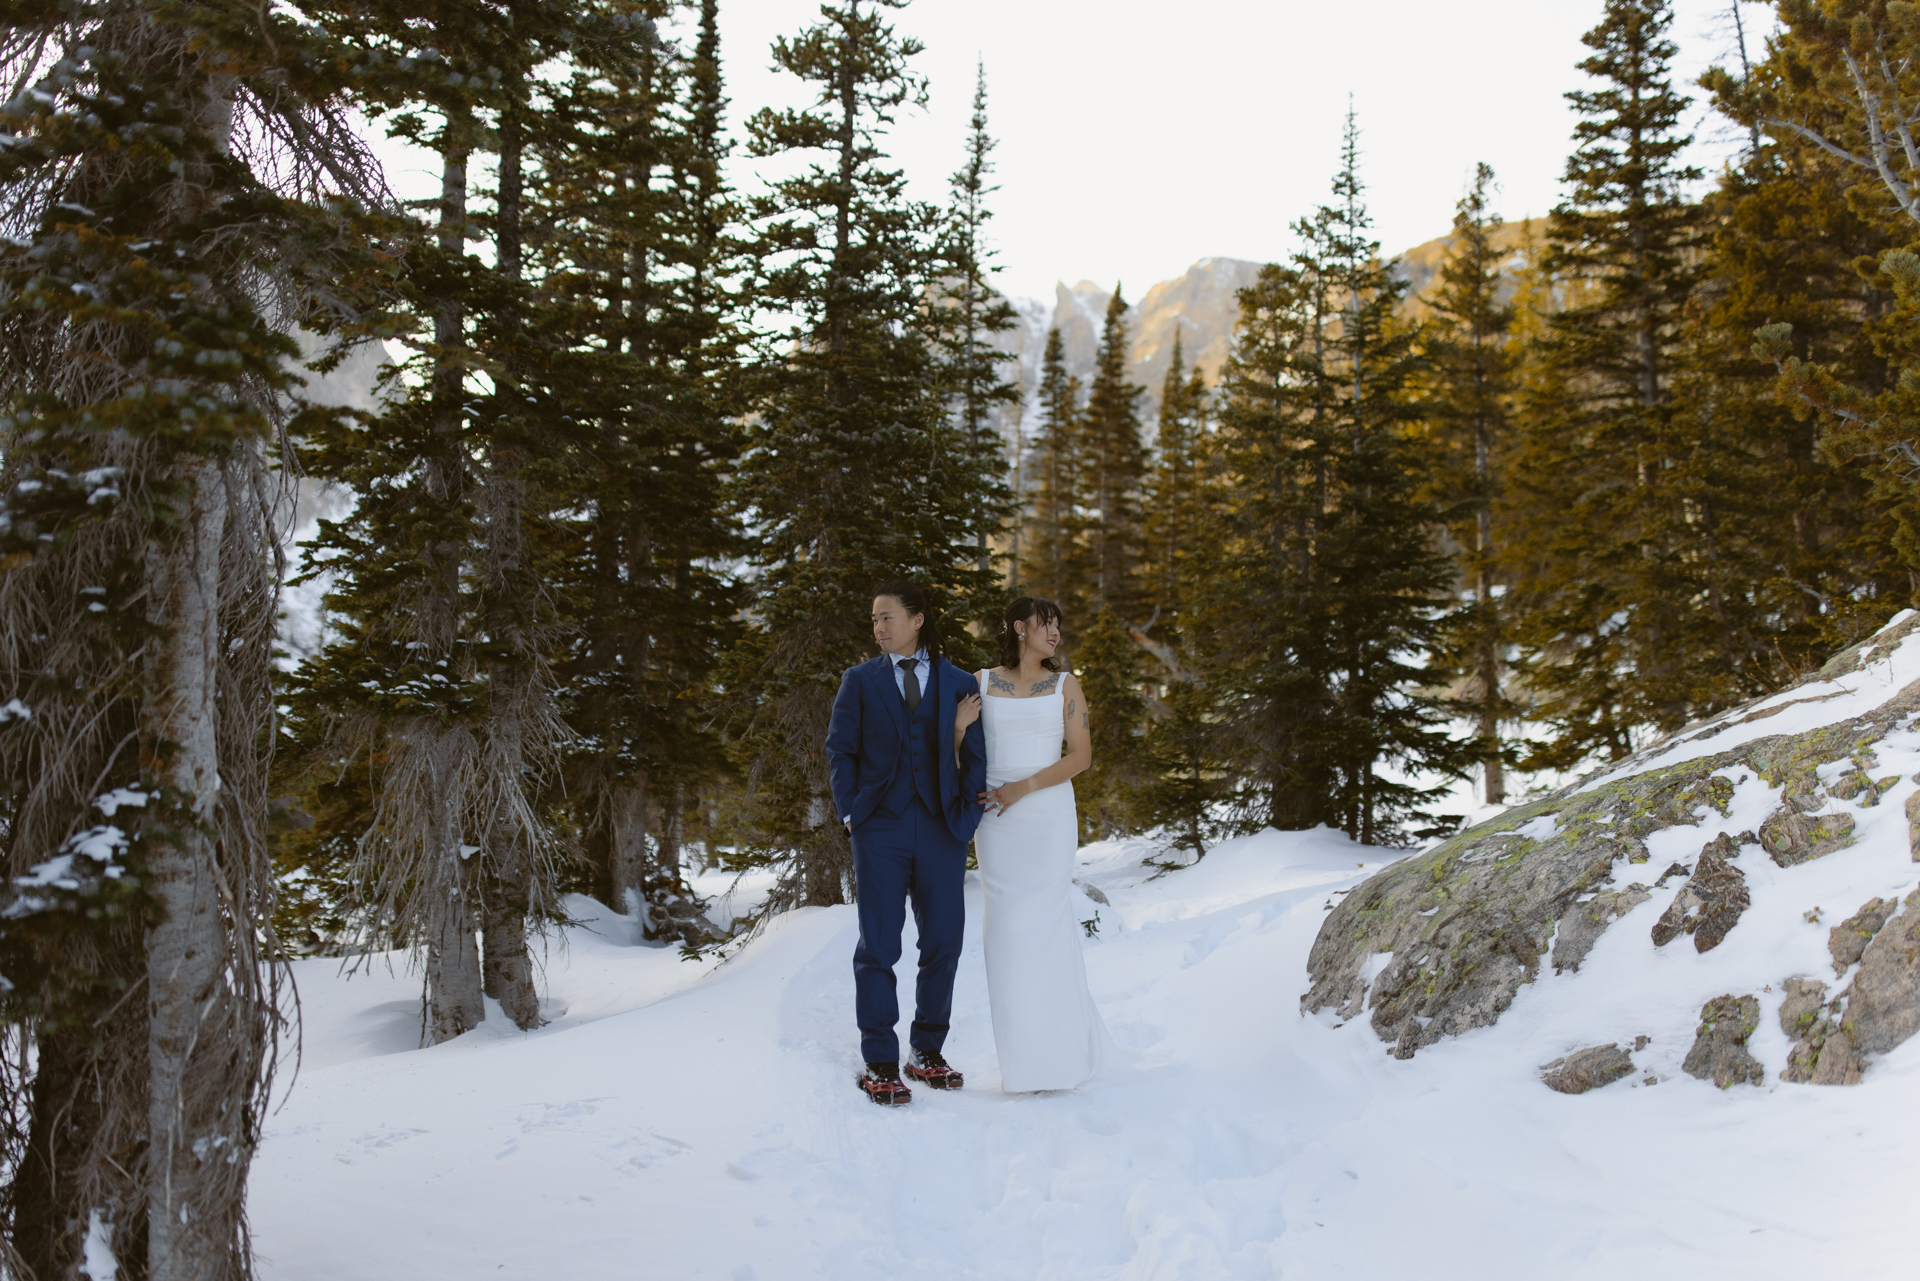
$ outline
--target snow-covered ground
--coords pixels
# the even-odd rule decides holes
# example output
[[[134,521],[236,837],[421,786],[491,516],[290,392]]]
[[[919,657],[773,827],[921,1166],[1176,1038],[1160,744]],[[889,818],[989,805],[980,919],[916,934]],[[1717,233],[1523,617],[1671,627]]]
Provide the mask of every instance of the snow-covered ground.
[[[1898,804],[1885,803],[1857,846],[1773,878],[1819,877],[1828,919],[1817,927],[1776,906],[1766,861],[1742,853],[1756,905],[1719,950],[1652,949],[1646,932],[1672,893],[1659,893],[1603,936],[1581,971],[1528,986],[1499,1024],[1396,1062],[1367,1025],[1299,1015],[1305,956],[1332,896],[1379,870],[1381,854],[1328,832],[1260,835],[1220,845],[1198,866],[1152,879],[1139,842],[1086,847],[1081,878],[1107,895],[1086,953],[1093,988],[1129,1061],[1072,1094],[1010,1097],[999,1092],[978,943],[977,885],[948,1054],[969,1076],[961,1093],[919,1091],[908,1109],[877,1109],[856,1092],[851,997],[852,908],[791,912],[719,968],[634,942],[632,923],[576,898],[592,926],[569,930],[548,959],[549,1026],[523,1035],[498,1016],[454,1043],[418,1051],[420,979],[398,970],[343,979],[329,960],[297,963],[305,1021],[305,1063],[270,1121],[253,1174],[250,1211],[265,1276],[274,1281],[394,1278],[951,1279],[1472,1278],[1898,1277],[1911,1261],[1914,1151],[1920,1150],[1920,1037],[1872,1064],[1857,1088],[1779,1085],[1787,1047],[1769,1005],[1752,1049],[1768,1064],[1768,1084],[1721,1091],[1678,1072],[1703,992],[1759,990],[1761,975],[1824,974],[1826,927],[1869,897],[1913,887]],[[1548,1091],[1537,1066],[1575,1047],[1644,1033],[1653,1036],[1634,1079],[1574,1098]]]

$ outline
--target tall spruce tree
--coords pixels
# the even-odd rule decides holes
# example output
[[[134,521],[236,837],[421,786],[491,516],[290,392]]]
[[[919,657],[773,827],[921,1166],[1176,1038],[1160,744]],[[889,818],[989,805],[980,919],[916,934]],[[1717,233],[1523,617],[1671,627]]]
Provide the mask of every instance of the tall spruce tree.
[[[990,478],[973,468],[945,404],[925,300],[940,267],[931,242],[932,213],[906,197],[902,174],[887,166],[880,137],[900,109],[924,101],[924,83],[908,67],[921,45],[898,35],[884,17],[906,0],[851,0],[821,7],[819,21],[773,46],[775,64],[805,82],[816,96],[804,109],[759,112],[749,123],[751,152],[805,163],[754,204],[761,269],[756,288],[768,309],[795,319],[766,346],[750,446],[739,472],[739,492],[763,534],[755,557],[754,629],[742,638],[729,667],[728,688],[743,706],[736,746],[747,772],[761,848],[793,869],[773,902],[843,903],[850,888],[851,856],[846,834],[832,814],[823,741],[840,671],[872,653],[868,619],[874,586],[889,579],[918,579],[947,611],[998,590],[977,561],[978,533],[996,519]],[[950,627],[948,641],[964,650],[967,637]]]
[[[1549,216],[1547,270],[1569,301],[1548,319],[1534,358],[1514,459],[1510,500],[1531,515],[1515,521],[1513,633],[1528,651],[1527,682],[1535,697],[1533,715],[1555,727],[1556,739],[1534,762],[1566,766],[1594,751],[1615,759],[1631,750],[1637,727],[1678,725],[1694,708],[1686,677],[1698,654],[1680,638],[1721,630],[1683,583],[1695,540],[1686,525],[1690,507],[1717,485],[1717,479],[1682,486],[1669,473],[1676,460],[1691,456],[1673,396],[1683,308],[1698,277],[1699,214],[1681,188],[1699,173],[1680,161],[1689,139],[1678,128],[1687,100],[1670,87],[1669,0],[1608,0],[1601,22],[1582,38],[1593,54],[1579,65],[1600,87],[1567,95],[1580,116],[1566,176],[1570,197]],[[1729,644],[1715,661],[1738,664],[1747,657]]]
[[[1173,353],[1162,385],[1152,474],[1144,515],[1145,603],[1165,625],[1162,634],[1177,637],[1196,581],[1206,570],[1205,466],[1202,454],[1206,444],[1207,391],[1199,368],[1186,368],[1181,334],[1176,331]]]
[[[1461,577],[1472,587],[1472,607],[1458,611],[1443,646],[1461,688],[1456,700],[1473,720],[1485,804],[1500,805],[1505,797],[1505,756],[1499,725],[1516,711],[1503,688],[1506,640],[1498,589],[1505,585],[1495,540],[1494,509],[1511,431],[1519,354],[1511,336],[1516,308],[1502,297],[1504,253],[1494,243],[1502,222],[1488,207],[1494,172],[1484,164],[1477,166],[1473,185],[1456,207],[1452,244],[1430,303],[1436,316],[1423,345],[1428,368],[1423,387],[1430,430],[1440,451],[1436,474],[1438,497],[1460,551]]]
[[[1785,0],[1777,7],[1782,27],[1765,64],[1741,83],[1716,68],[1704,81],[1730,113],[1764,128],[1783,143],[1817,150],[1848,189],[1849,204],[1894,242],[1878,253],[1874,284],[1892,297],[1891,314],[1873,324],[1876,346],[1898,372],[1894,380],[1855,380],[1854,371],[1810,351],[1792,321],[1779,316],[1755,331],[1755,354],[1779,370],[1779,394],[1796,412],[1818,416],[1822,451],[1835,463],[1873,455],[1882,463],[1875,474],[1877,497],[1897,514],[1896,545],[1909,568],[1920,572],[1920,498],[1912,482],[1920,466],[1920,290],[1920,256],[1913,252],[1914,225],[1920,222],[1920,160],[1912,141],[1912,103],[1916,94],[1915,51],[1920,49],[1920,10],[1887,0]]]
[[[1087,535],[1089,580],[1084,591],[1094,613],[1111,612],[1122,623],[1132,620],[1146,593],[1142,575],[1145,540],[1143,490],[1148,468],[1148,452],[1143,439],[1138,403],[1145,389],[1127,380],[1129,345],[1125,315],[1127,307],[1118,284],[1106,309],[1081,432],[1081,455],[1087,499],[1092,509]]]
[[[712,934],[687,888],[680,855],[689,804],[726,769],[710,711],[711,679],[740,600],[736,585],[719,567],[745,550],[723,487],[738,441],[733,421],[738,339],[722,235],[731,207],[722,185],[717,5],[705,0],[691,57],[664,37],[653,11],[626,11],[628,22],[576,51],[575,85],[565,100],[566,147],[545,165],[553,223],[543,255],[552,278],[565,280],[563,356],[569,385],[592,392],[569,482],[576,495],[572,546],[562,574],[570,640],[560,666],[569,723],[581,734],[567,769],[566,798],[589,860],[592,892],[621,907],[644,903],[649,933],[696,945]]]
[[[1417,692],[1427,676],[1407,659],[1433,645],[1451,571],[1430,537],[1436,514],[1419,496],[1427,463],[1411,431],[1419,412],[1408,392],[1416,364],[1413,334],[1395,314],[1406,289],[1371,238],[1358,172],[1358,131],[1349,117],[1333,202],[1295,226],[1302,245],[1287,267],[1268,265],[1241,295],[1241,319],[1222,387],[1221,444],[1234,489],[1227,501],[1228,547],[1208,588],[1207,632],[1226,711],[1219,733],[1243,765],[1232,800],[1243,824],[1298,829],[1325,822],[1368,844],[1395,840],[1441,787],[1423,788],[1407,778],[1415,771],[1457,772],[1461,759],[1436,706]]]
[[[1086,602],[1077,587],[1083,578],[1083,543],[1086,476],[1082,448],[1083,421],[1079,380],[1067,372],[1062,336],[1057,328],[1049,329],[1037,392],[1040,422],[1033,446],[1034,496],[1025,534],[1019,584],[1026,593],[1057,601],[1064,609],[1063,633],[1078,623]]]
[[[429,1044],[456,1037],[484,1020],[486,993],[522,1028],[540,1022],[526,932],[557,912],[559,835],[542,797],[569,732],[559,716],[551,674],[558,641],[552,598],[545,589],[548,518],[566,499],[549,487],[577,416],[555,376],[542,318],[545,296],[526,279],[527,160],[550,149],[553,115],[530,96],[552,83],[534,71],[576,38],[574,11],[530,4],[508,12],[475,5],[437,9],[424,23],[401,11],[348,11],[337,22],[369,51],[363,88],[397,133],[432,147],[442,168],[432,227],[418,227],[404,283],[423,330],[408,361],[387,370],[388,408],[370,425],[313,432],[303,452],[309,473],[352,489],[356,507],[339,521],[322,521],[309,572],[331,574],[327,605],[340,621],[338,637],[297,673],[289,728],[311,779],[366,765],[367,809],[337,812],[354,826],[354,869],[363,929],[418,950],[426,971],[424,1035]],[[490,153],[500,180],[489,203],[472,179]],[[494,242],[491,268],[465,249],[481,238]]]
[[[0,108],[0,345],[0,681],[6,707],[0,738],[6,867],[0,881],[1,1168],[0,1265],[10,1276],[71,1277],[88,1268],[165,1281],[250,1277],[243,1194],[264,1111],[281,1008],[264,826],[273,701],[269,681],[280,562],[276,528],[288,499],[270,452],[281,433],[313,429],[323,412],[289,413],[299,348],[287,328],[338,329],[368,319],[363,284],[379,279],[356,208],[384,201],[376,170],[349,128],[336,44],[289,13],[216,3],[187,12],[146,4],[15,9],[0,42],[0,62],[18,93]],[[97,1258],[94,1232],[105,1235],[112,1258]]]
[[[994,253],[983,235],[991,213],[985,199],[999,188],[989,183],[992,167],[989,157],[995,145],[987,130],[984,64],[978,65],[964,166],[950,178],[950,198],[939,248],[940,295],[932,316],[949,399],[970,464],[989,482],[983,495],[994,503],[993,522],[981,522],[976,532],[977,570],[992,573],[988,537],[1011,511],[1012,495],[1005,485],[1005,454],[996,421],[1007,406],[1020,404],[1020,386],[1003,376],[1008,357],[993,345],[993,338],[1014,328],[1018,317],[1011,303],[992,287]],[[982,621],[997,622],[997,612],[988,604]]]

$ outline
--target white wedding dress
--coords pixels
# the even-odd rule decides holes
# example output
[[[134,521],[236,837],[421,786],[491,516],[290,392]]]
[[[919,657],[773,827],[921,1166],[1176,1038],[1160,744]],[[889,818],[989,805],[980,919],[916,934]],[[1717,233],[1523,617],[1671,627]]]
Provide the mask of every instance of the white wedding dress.
[[[1112,1043],[1088,989],[1082,950],[1085,933],[1077,918],[1072,878],[1078,845],[1078,824],[1071,780],[1027,794],[1004,813],[984,815],[974,838],[984,895],[983,935],[992,1022],[1004,1090],[1011,1092],[1071,1089],[1091,1079],[1108,1056]],[[983,671],[980,678],[989,788],[1026,778],[1061,760],[1064,731],[1062,691],[1026,699],[984,695],[989,683]]]

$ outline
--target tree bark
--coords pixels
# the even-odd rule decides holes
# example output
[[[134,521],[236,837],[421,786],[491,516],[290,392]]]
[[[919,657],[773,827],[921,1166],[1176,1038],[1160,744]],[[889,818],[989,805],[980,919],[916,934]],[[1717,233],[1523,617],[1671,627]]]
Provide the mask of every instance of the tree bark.
[[[646,903],[644,890],[647,860],[648,804],[644,784],[614,786],[610,791],[610,871],[612,906],[626,914],[637,914],[645,910]]]
[[[213,832],[220,785],[216,697],[220,652],[218,605],[220,554],[226,519],[225,487],[219,466],[208,462],[191,472],[187,518],[175,536],[148,547],[149,620],[161,631],[149,661],[149,700],[142,713],[143,754],[173,831],[148,845],[148,877],[164,916],[147,931],[149,1098],[149,1190],[148,1221],[150,1281],[197,1281],[229,1274],[241,1203],[229,1193],[231,1163],[247,1154],[252,1142],[223,1089],[235,995],[221,977],[228,947],[222,900],[226,895]]]

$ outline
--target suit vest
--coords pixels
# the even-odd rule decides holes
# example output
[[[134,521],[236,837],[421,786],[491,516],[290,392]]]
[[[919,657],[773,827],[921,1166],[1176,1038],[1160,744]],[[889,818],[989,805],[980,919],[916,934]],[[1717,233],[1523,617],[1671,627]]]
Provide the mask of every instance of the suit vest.
[[[923,694],[917,710],[907,714],[903,699],[901,708],[909,729],[902,764],[906,767],[898,770],[881,803],[891,814],[902,814],[916,793],[931,813],[937,816],[945,813],[939,794],[938,778],[939,758],[937,741],[939,726],[937,687],[937,660],[928,660],[927,671],[921,673]]]

